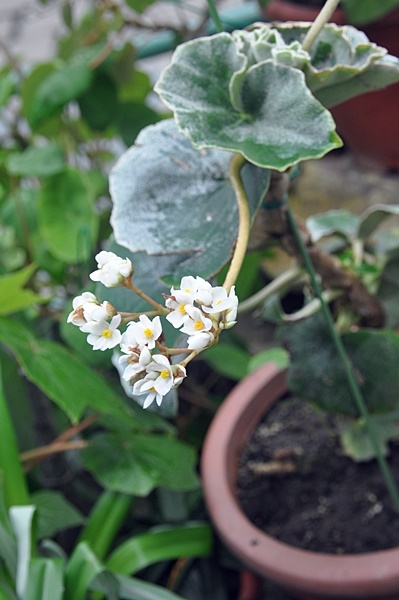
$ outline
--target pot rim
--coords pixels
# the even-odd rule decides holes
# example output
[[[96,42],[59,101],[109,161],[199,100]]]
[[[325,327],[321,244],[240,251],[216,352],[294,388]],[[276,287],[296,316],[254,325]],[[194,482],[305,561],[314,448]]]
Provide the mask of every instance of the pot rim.
[[[246,517],[239,506],[234,493],[238,455],[249,434],[265,413],[287,391],[286,373],[281,371],[272,363],[261,367],[239,383],[228,396],[220,408],[210,427],[204,445],[201,464],[205,498],[211,517],[221,537],[229,548],[245,563],[258,573],[289,589],[295,589],[312,594],[319,594],[323,597],[370,598],[399,591],[399,549],[393,549],[361,554],[341,555],[314,552],[293,547],[277,540],[258,529]]]

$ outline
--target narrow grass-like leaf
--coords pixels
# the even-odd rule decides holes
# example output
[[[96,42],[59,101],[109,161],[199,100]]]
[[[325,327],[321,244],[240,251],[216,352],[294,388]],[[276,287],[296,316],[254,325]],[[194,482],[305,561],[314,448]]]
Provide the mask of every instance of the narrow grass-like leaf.
[[[118,582],[120,586],[119,597],[120,600],[184,600],[182,597],[160,586],[134,578],[130,578],[122,575],[116,575],[115,578]],[[102,582],[95,582],[92,588],[106,593],[106,587],[100,583]]]
[[[76,547],[67,565],[65,572],[65,596],[66,600],[85,600],[90,586],[94,579],[98,578],[105,570],[103,566],[86,542],[81,542]],[[118,600],[117,590],[119,586],[115,578],[112,578],[113,584],[111,583],[108,577],[105,591],[109,594],[109,600]]]
[[[160,561],[188,557],[208,556],[212,548],[212,531],[209,525],[204,523],[191,523],[181,526],[159,528],[150,532],[130,538],[116,549],[112,554],[107,564],[108,568],[112,571],[119,574],[134,574],[138,571],[150,565]]]
[[[16,589],[18,596],[23,597],[27,587],[29,567],[32,554],[33,539],[32,538],[33,521],[35,510],[35,506],[15,506],[10,508],[9,514],[12,527],[16,537],[17,543],[17,556]]]
[[[1,364],[0,367],[0,472],[2,472],[3,478],[4,501],[7,508],[16,505],[20,505],[29,504],[29,497],[25,477],[21,467],[16,439],[6,399],[4,394],[2,381]]]
[[[25,594],[22,600],[62,600],[64,588],[64,562],[60,559],[52,559],[39,557],[31,560],[29,566],[29,574]]]
[[[133,500],[132,496],[110,491],[105,491],[100,497],[90,514],[86,526],[80,536],[79,541],[88,543],[99,559],[104,558],[127,514],[131,506]]]

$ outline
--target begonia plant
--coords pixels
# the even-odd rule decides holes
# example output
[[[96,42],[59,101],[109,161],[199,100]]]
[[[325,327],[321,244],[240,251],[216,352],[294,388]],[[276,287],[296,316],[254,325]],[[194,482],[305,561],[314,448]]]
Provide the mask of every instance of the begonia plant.
[[[342,145],[329,109],[345,100],[399,81],[399,61],[352,26],[325,24],[338,2],[329,0],[314,23],[256,24],[247,30],[199,38],[180,45],[154,88],[174,116],[142,130],[135,144],[119,160],[110,175],[113,237],[97,256],[98,268],[90,277],[110,288],[107,293],[98,285],[95,298],[86,294],[75,300],[69,320],[86,333],[94,349],[117,348],[114,363],[118,366],[125,389],[146,407],[176,402],[172,391],[185,379],[189,362],[201,352],[216,344],[224,330],[234,325],[239,309],[234,287],[252,235],[260,226],[263,240],[277,241],[306,268],[315,297],[311,305],[322,310],[326,323],[288,341],[295,350],[310,337],[324,345],[324,326],[339,357],[341,387],[334,388],[337,397],[331,406],[324,402],[323,409],[341,411],[348,417],[365,420],[372,447],[398,506],[399,499],[392,483],[369,411],[380,413],[397,408],[391,397],[370,400],[371,386],[351,368],[351,358],[356,354],[360,342],[340,337],[326,301],[339,296],[341,314],[351,315],[350,327],[363,328],[352,335],[371,336],[376,347],[398,354],[397,334],[383,329],[370,333],[369,327],[382,327],[385,318],[376,293],[378,285],[359,274],[359,255],[349,266],[316,244],[315,230],[321,227],[321,220],[313,222],[313,227],[300,229],[288,203],[290,181],[297,165],[306,160],[320,158]],[[356,223],[357,234],[350,233],[363,260],[365,239],[391,210],[381,206]],[[230,265],[222,285],[214,285],[214,279],[224,266]],[[305,397],[309,396],[303,376],[298,386]],[[343,234],[336,221],[332,233]],[[294,360],[291,375],[296,372],[298,366]],[[181,334],[187,335],[186,342],[181,343]],[[390,395],[392,384],[385,386]]]

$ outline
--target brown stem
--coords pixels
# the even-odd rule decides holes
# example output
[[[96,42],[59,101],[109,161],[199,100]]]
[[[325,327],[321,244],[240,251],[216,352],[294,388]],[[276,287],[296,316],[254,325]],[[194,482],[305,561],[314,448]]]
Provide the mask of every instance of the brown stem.
[[[21,461],[26,463],[24,469],[25,473],[29,471],[37,465],[40,461],[49,456],[69,450],[74,449],[80,449],[87,446],[87,442],[83,440],[68,441],[73,437],[80,433],[94,423],[99,417],[94,413],[76,425],[69,428],[49,444],[25,452],[20,454]]]
[[[54,455],[54,454],[61,453],[71,450],[83,449],[88,446],[88,442],[84,440],[77,440],[71,442],[52,444],[48,446],[40,447],[20,454],[20,460],[25,463],[24,470],[25,474],[30,471],[40,462],[44,459]]]

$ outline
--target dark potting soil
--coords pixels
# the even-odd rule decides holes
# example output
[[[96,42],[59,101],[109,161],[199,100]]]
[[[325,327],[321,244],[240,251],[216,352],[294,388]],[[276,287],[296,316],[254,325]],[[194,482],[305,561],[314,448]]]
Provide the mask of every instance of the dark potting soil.
[[[376,461],[357,463],[343,455],[336,432],[336,417],[315,412],[307,403],[290,398],[278,402],[266,415],[251,436],[240,457],[238,479],[238,497],[244,512],[256,526],[274,537],[293,546],[320,552],[337,553],[361,553],[391,548],[399,544],[399,516],[394,510]],[[392,445],[389,463],[395,478],[399,484],[399,446]]]

